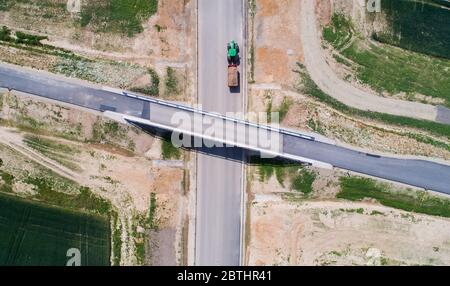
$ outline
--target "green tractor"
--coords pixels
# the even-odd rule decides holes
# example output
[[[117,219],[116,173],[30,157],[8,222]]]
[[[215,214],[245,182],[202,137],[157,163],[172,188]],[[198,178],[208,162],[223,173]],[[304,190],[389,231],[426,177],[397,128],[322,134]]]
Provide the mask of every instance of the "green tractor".
[[[239,61],[239,47],[237,43],[233,40],[227,44],[227,54],[228,64],[231,65],[237,65]]]

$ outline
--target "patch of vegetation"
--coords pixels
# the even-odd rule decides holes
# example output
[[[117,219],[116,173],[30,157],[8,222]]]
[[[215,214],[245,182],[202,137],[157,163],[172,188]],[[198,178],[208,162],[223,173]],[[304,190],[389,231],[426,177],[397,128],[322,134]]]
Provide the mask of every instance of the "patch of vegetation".
[[[334,251],[329,252],[329,254],[334,255],[339,257],[342,256],[342,253],[338,251],[332,250]]]
[[[352,22],[349,20],[342,14],[335,13],[332,17],[331,22],[329,26],[324,27],[323,32],[323,38],[327,41],[332,44],[335,49],[340,50],[346,46],[352,39],[355,33],[355,31]]]
[[[118,122],[114,121],[108,121],[98,120],[93,124],[92,139],[93,142],[102,143],[107,143],[114,144],[111,142],[115,139],[121,140],[122,139],[126,139],[127,134],[125,129],[121,128]]]
[[[125,89],[129,89],[132,85],[136,78],[143,76],[147,73],[147,69],[138,65],[121,62],[117,62],[104,59],[92,59],[75,54],[68,50],[45,44],[37,43],[37,36],[31,35],[23,37],[17,41],[14,36],[11,36],[11,31],[6,27],[0,30],[0,44],[8,47],[12,49],[17,49],[19,54],[28,54],[34,58],[39,59],[44,55],[52,57],[51,63],[42,68],[54,73],[62,74],[68,77],[73,77],[90,81],[96,83]],[[25,64],[22,57],[7,57],[3,59],[12,64],[21,65]]]
[[[84,27],[90,25],[97,31],[118,33],[127,35],[131,37],[143,31],[142,22],[149,18],[157,12],[158,4],[158,0],[109,0],[104,3],[93,1],[82,8],[80,22],[81,26]]]
[[[263,182],[267,181],[271,178],[274,173],[275,167],[270,165],[262,165],[258,167],[258,172],[260,177],[260,181]],[[279,178],[278,176],[277,178]]]
[[[7,165],[2,167],[3,173],[14,173],[14,178],[8,175],[2,179],[10,185],[14,181],[19,181],[31,185],[36,194],[29,198],[41,202],[54,206],[69,210],[93,213],[105,216],[109,215],[112,208],[110,202],[94,194],[88,187],[84,187],[71,180],[61,176],[53,171],[23,157],[20,153],[9,147],[4,147],[0,146],[2,153],[17,159],[20,164],[25,163],[31,167],[32,173],[26,170],[10,168],[6,170]]]
[[[255,73],[255,46],[253,36],[251,40],[250,39],[250,44],[249,59],[248,59],[250,67],[249,72],[249,80],[248,80],[250,84],[255,83],[254,75]],[[250,17],[250,25],[253,30],[254,30],[254,21],[256,14],[257,9],[256,4],[256,0],[249,0],[248,7],[249,7]]]
[[[26,158],[11,147],[2,145],[0,148],[1,154],[9,157],[8,164],[0,164],[0,230],[1,235],[0,242],[4,247],[0,251],[0,265],[64,265],[67,260],[66,253],[67,249],[74,247],[79,248],[82,253],[82,265],[110,265],[110,227],[107,220],[112,204],[92,193],[90,189],[79,185],[75,182],[60,176],[54,172]],[[27,201],[18,197],[18,193],[13,192],[12,187],[16,183],[26,184],[35,191],[27,194]],[[22,227],[25,219],[32,227],[32,232]],[[22,229],[18,234],[17,229]],[[49,254],[48,249],[53,249]],[[19,248],[15,247],[20,244]]]
[[[325,134],[325,132],[323,128],[322,123],[318,120],[316,121],[312,118],[310,118],[307,123],[308,127],[312,129],[314,131],[320,134],[326,135]]]
[[[30,147],[51,159],[68,168],[75,171],[80,171],[81,169],[79,165],[74,162],[74,156],[80,153],[79,149],[63,144],[53,140],[47,139],[43,137],[34,135],[25,135],[24,138],[24,142]]]
[[[7,42],[12,41],[11,32],[11,30],[7,27],[5,26],[4,25],[0,31],[0,41],[5,41]]]
[[[259,178],[261,182],[264,182],[269,180],[275,172],[276,169],[281,169],[285,167],[287,165],[286,162],[274,159],[266,159],[254,156],[250,158],[250,162],[248,162],[252,165],[258,166],[258,168]],[[280,182],[284,180],[284,174],[286,174],[282,171],[278,171],[277,180],[278,178]],[[279,177],[283,175],[283,178]]]
[[[301,164],[290,162],[284,160],[270,159],[264,159],[256,157],[252,157],[250,160],[250,164],[258,166],[258,172],[260,181],[263,182],[268,181],[274,174],[281,186],[285,187],[285,182],[288,181],[292,190],[299,191],[306,195],[312,193],[312,185],[317,175],[314,172],[304,168]]]
[[[425,131],[429,132],[434,135],[443,136],[450,138],[450,125],[435,122],[431,121],[399,116],[384,113],[361,110],[346,105],[323,92],[312,80],[302,64],[298,63],[298,69],[294,71],[300,75],[301,83],[297,88],[306,95],[309,95],[337,110],[351,116],[355,116],[372,120],[374,120],[393,125],[419,129]]]
[[[13,5],[14,5],[14,1],[10,0],[0,0],[0,11],[6,11],[10,10]],[[21,0],[17,1],[19,2]]]
[[[33,185],[34,190],[38,193],[33,197],[36,199],[49,204],[67,209],[80,210],[97,213],[101,215],[109,215],[111,208],[111,204],[107,201],[91,192],[91,190],[87,187],[77,187],[76,194],[71,194],[63,192],[71,188],[73,188],[75,183],[67,179],[58,176],[55,174],[52,176],[29,176],[24,179],[25,183]]]
[[[57,73],[70,77],[82,79],[96,83],[108,85],[121,88],[128,88],[136,78],[146,74],[146,69],[139,66],[121,62],[117,62],[106,60],[94,60],[74,55],[65,56],[63,54],[57,56],[59,57],[54,65],[50,67],[50,72]]]
[[[273,105],[272,100],[269,100],[267,107],[266,106],[267,122],[269,123],[274,122],[272,121],[276,119],[272,117],[272,112],[277,112],[279,121],[282,122],[283,120],[287,114],[291,105],[292,105],[292,100],[289,98],[285,97],[277,109],[273,110]]]
[[[20,31],[16,31],[15,33],[15,37],[14,38],[11,34],[11,29],[4,25],[0,31],[0,41],[9,42],[13,42],[17,44],[22,44],[30,46],[43,46],[42,42],[40,41],[45,40],[49,38],[47,36],[43,36],[28,34]]]
[[[391,189],[385,184],[378,183],[374,180],[368,178],[354,177],[341,177],[340,182],[341,190],[336,197],[353,201],[360,201],[366,198],[375,199],[385,206],[401,209],[407,211],[445,217],[450,217],[450,200],[431,195],[425,192],[420,192],[411,190],[405,191],[395,191]]]
[[[374,210],[369,214],[372,215],[380,215],[384,216],[385,214],[382,212],[375,210]]]
[[[383,0],[383,7],[382,11],[386,18],[387,29],[380,33],[374,34],[374,38],[379,41],[384,42],[411,50],[434,56],[441,57],[450,58],[450,47],[448,43],[450,42],[450,1],[441,0],[409,1],[387,0]]]
[[[355,213],[362,214],[364,213],[364,209],[363,208],[351,209],[345,209],[341,208],[340,211],[350,213]]]
[[[148,212],[147,221],[147,225],[149,229],[156,230],[158,229],[158,225],[155,219],[156,210],[157,208],[157,204],[156,193],[151,192],[150,203],[150,207]]]
[[[0,170],[0,192],[10,193],[13,191],[12,186],[14,178],[14,176],[4,171]],[[0,166],[1,168],[1,164]]]
[[[15,36],[16,34],[16,43],[30,45],[34,46],[41,45],[42,45],[41,41],[44,40],[48,39],[48,37],[46,36],[31,35],[31,34],[24,33],[20,31],[16,31]]]
[[[313,172],[309,170],[305,169],[301,169],[298,174],[299,175],[296,175],[292,181],[292,182],[291,186],[293,190],[299,191],[306,195],[310,194],[313,190],[312,185],[316,178],[316,174]]]
[[[157,205],[156,193],[152,192],[150,199],[150,206],[148,211],[146,215],[139,214],[135,215],[134,219],[133,228],[133,235],[135,243],[135,254],[137,261],[138,265],[142,265],[145,263],[145,259],[147,255],[145,245],[148,241],[149,237],[149,230],[158,231],[158,222],[155,218],[156,215]],[[138,226],[140,226],[145,230],[142,232],[138,232]]]
[[[122,230],[122,226],[120,223],[117,213],[113,212],[112,213],[112,221],[114,228],[112,232],[112,238],[113,262],[113,266],[120,266],[121,254],[122,240],[121,236]]]
[[[390,94],[397,94],[403,92],[407,94],[411,94],[410,98],[414,98],[413,94],[418,93],[432,97],[444,99],[447,106],[450,106],[450,66],[450,61],[446,59],[432,57],[418,53],[404,50],[384,44],[376,44],[366,41],[360,37],[353,38],[354,34],[353,26],[350,21],[340,14],[334,14],[330,26],[324,28],[323,31],[324,38],[347,59],[335,55],[336,60],[350,66],[349,58],[353,62],[357,77],[360,81],[370,86],[375,90],[380,93],[386,92]],[[419,34],[415,30],[414,34]]]
[[[38,121],[31,117],[23,115],[19,115],[17,119],[17,126],[20,130],[25,131],[30,131],[31,133],[36,132],[38,132],[43,129],[44,124],[43,123]]]
[[[80,153],[79,149],[75,147],[60,143],[56,141],[39,136],[33,135],[26,135],[24,136],[25,140],[24,140],[27,144],[34,145],[39,145],[41,149],[42,148],[51,149],[56,152],[59,152],[67,154],[72,154],[74,155]]]
[[[159,75],[153,69],[149,69],[148,71],[151,77],[151,86],[149,92],[150,95],[155,96],[159,96],[159,86],[160,82]]]
[[[63,266],[68,262],[67,249],[76,248],[81,251],[81,266],[105,266],[110,265],[110,230],[109,223],[105,218],[89,214],[79,213],[49,206],[39,203],[21,199],[11,195],[0,194],[0,246],[0,265],[11,266]]]
[[[267,105],[266,110],[267,122],[270,123],[272,122],[272,100],[269,100],[268,104]]]
[[[180,159],[182,154],[180,149],[176,147],[171,143],[169,139],[163,139],[162,144],[162,158],[165,160],[169,160],[173,159],[174,160],[178,160]]]
[[[291,105],[292,105],[292,100],[286,97],[285,97],[281,103],[277,111],[279,114],[279,119],[281,123],[287,114]]]
[[[255,73],[255,49],[253,41],[252,40],[250,47],[249,57],[250,69],[249,83],[251,84],[255,83],[254,75]]]
[[[344,65],[348,67],[352,67],[352,63],[347,59],[337,54],[333,54],[333,58],[339,63]]]
[[[142,93],[148,95],[158,97],[159,95],[159,88],[160,80],[159,76],[156,71],[152,69],[148,69],[148,72],[151,78],[151,85],[147,87],[133,87],[132,86],[131,91]]]
[[[143,238],[138,241],[135,242],[135,253],[138,265],[143,265],[145,261],[145,239]]]
[[[166,74],[166,78],[165,82],[166,92],[168,95],[172,95],[173,93],[175,95],[179,93],[180,91],[178,85],[178,81],[175,70],[171,67],[167,67]]]
[[[160,24],[155,24],[154,27],[157,31],[159,33],[165,30],[166,28],[159,25]]]

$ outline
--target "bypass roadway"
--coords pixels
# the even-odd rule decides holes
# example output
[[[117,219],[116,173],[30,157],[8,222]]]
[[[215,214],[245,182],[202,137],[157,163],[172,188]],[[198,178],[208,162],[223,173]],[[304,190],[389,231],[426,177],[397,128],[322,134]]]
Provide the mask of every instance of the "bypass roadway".
[[[219,156],[210,156],[198,152],[197,161],[197,203],[195,257],[195,265],[239,265],[241,256],[241,229],[242,221],[241,210],[243,187],[243,165],[241,161],[232,159],[242,157],[241,150],[236,148],[220,148],[215,151],[220,152]],[[241,45],[243,51],[243,17],[244,9],[242,0],[198,0],[198,101],[202,106],[203,110],[212,111],[222,114],[229,112],[243,112],[243,94],[240,90],[230,91],[227,81],[227,67],[226,46],[229,41],[234,40]],[[245,73],[241,66],[241,75]]]

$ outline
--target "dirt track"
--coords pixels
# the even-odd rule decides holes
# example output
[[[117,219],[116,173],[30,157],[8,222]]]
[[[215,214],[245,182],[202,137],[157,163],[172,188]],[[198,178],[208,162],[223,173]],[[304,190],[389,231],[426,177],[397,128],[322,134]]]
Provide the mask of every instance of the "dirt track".
[[[430,105],[380,97],[374,94],[359,89],[340,79],[326,62],[319,35],[318,26],[316,19],[315,10],[316,1],[307,0],[303,0],[301,10],[301,32],[305,65],[312,79],[317,85],[321,89],[326,93],[334,98],[347,105],[363,110],[368,110],[396,115],[436,121],[442,121],[442,116],[438,116],[438,112],[437,107]]]

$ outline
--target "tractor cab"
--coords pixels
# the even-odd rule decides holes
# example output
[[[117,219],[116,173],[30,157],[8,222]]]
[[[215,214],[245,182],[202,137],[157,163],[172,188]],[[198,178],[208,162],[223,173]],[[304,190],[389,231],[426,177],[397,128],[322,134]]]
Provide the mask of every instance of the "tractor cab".
[[[237,43],[233,40],[227,44],[227,55],[228,63],[231,64],[237,64],[238,62],[239,47]]]

